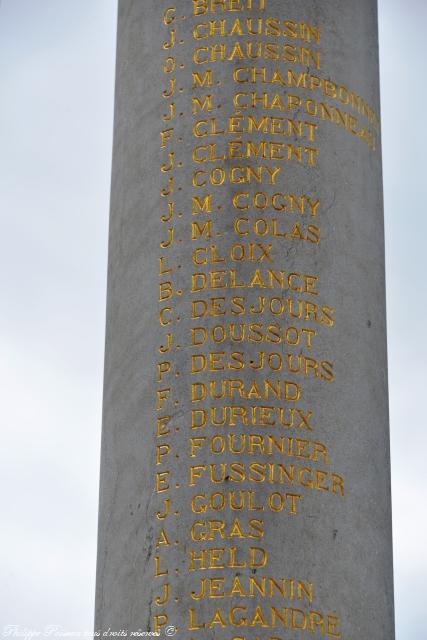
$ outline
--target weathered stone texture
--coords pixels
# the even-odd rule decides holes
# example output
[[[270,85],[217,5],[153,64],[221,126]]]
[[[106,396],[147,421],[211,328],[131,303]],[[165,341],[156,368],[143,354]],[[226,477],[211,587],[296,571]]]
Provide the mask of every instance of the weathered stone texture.
[[[119,0],[116,103],[111,212],[96,615],[96,628],[162,631],[174,625],[182,638],[267,639],[333,638],[390,640],[394,637],[392,570],[383,225],[376,0],[272,0],[245,2],[206,3],[187,0]]]

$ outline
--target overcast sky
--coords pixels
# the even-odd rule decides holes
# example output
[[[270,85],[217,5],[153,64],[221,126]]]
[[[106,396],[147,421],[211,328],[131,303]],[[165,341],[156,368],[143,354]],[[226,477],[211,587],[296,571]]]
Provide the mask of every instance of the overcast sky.
[[[1,541],[0,550],[0,634],[3,625],[16,624],[38,630],[51,623],[66,629],[91,630],[93,622],[105,308],[107,241],[111,158],[116,20],[116,0],[0,0],[0,285],[1,289],[0,352],[1,423],[0,474]],[[427,560],[427,480],[425,475],[427,444],[426,410],[423,403],[427,394],[425,330],[427,309],[426,284],[427,193],[425,116],[423,110],[427,100],[425,77],[427,0],[380,0],[380,28],[386,231],[389,361],[392,453],[397,640],[426,640],[427,634],[425,621]]]

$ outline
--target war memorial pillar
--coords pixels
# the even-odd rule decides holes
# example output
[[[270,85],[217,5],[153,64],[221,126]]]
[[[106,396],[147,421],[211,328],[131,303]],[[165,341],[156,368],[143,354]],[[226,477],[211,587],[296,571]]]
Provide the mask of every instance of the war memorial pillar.
[[[109,257],[104,410],[101,473],[96,629],[156,633],[192,640],[302,640],[306,639],[387,640],[394,638],[381,152],[376,0],[119,0],[116,100]]]

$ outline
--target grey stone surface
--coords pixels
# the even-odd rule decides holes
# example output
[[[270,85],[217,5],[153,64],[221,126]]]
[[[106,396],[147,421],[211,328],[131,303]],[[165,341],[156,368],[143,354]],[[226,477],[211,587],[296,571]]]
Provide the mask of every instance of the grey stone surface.
[[[167,632],[180,638],[267,639],[332,638],[390,640],[394,637],[381,157],[379,115],[377,0],[266,0],[264,10],[258,1],[209,2],[208,14],[193,15],[203,1],[119,0],[116,104],[110,232],[104,405],[96,608],[96,629]],[[192,186],[213,169],[226,176],[222,185]],[[224,45],[226,60],[199,64],[215,45]],[[212,70],[212,86],[193,87],[193,74]],[[237,167],[262,168],[261,181],[237,182],[246,171]],[[193,198],[211,194],[210,211],[197,211]],[[289,193],[305,204],[304,213],[290,210]],[[228,407],[224,426],[213,426],[210,416],[220,418],[223,407]],[[299,87],[289,86],[288,71],[301,78]],[[254,123],[266,116],[259,132],[246,130]],[[198,427],[201,409],[207,413],[206,426]],[[161,149],[161,131],[172,130]],[[250,68],[262,69],[252,84]],[[164,48],[175,31],[175,46]],[[262,26],[261,36],[245,33]],[[226,30],[205,38],[211,28]],[[173,194],[161,195],[173,183]],[[168,517],[158,519],[166,505]],[[165,61],[173,56],[175,69]],[[173,243],[166,245],[173,227]]]

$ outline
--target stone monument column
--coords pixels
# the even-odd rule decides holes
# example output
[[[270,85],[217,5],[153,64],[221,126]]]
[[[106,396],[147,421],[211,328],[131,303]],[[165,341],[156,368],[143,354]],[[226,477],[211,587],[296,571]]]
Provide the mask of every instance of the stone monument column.
[[[96,612],[96,628],[105,631],[149,632],[191,640],[300,640],[308,639],[387,640],[394,638],[381,149],[376,0],[119,0],[116,100],[109,255],[107,321]]]

